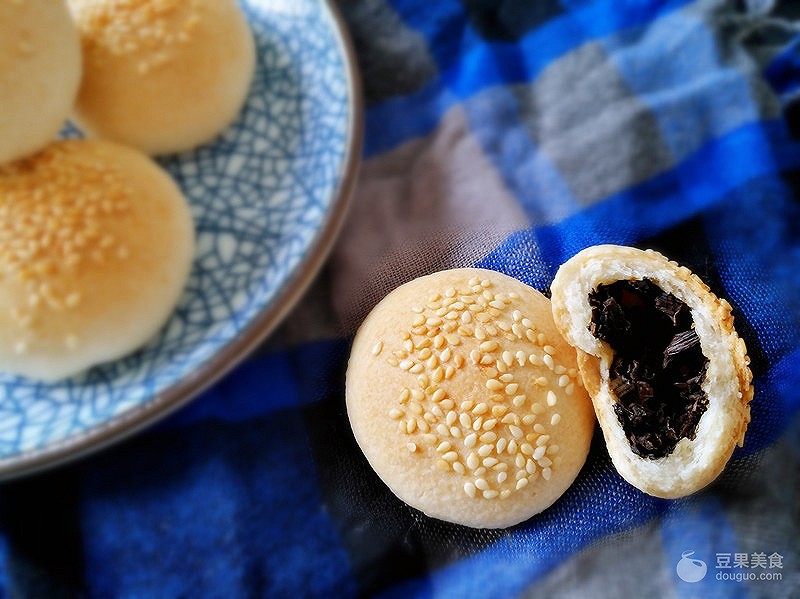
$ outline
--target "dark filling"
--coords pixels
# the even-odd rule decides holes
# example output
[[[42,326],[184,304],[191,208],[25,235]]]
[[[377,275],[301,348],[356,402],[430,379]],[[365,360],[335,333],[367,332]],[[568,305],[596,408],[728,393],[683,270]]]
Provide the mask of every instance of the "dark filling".
[[[681,438],[694,438],[699,420],[707,407],[708,400],[701,387],[706,372],[708,360],[702,353],[689,308],[674,296],[664,292],[649,279],[638,281],[618,281],[609,285],[601,285],[588,296],[592,310],[591,334],[609,344],[615,353],[610,372],[610,387],[618,399],[614,409],[633,450],[637,455],[654,459],[669,455]]]

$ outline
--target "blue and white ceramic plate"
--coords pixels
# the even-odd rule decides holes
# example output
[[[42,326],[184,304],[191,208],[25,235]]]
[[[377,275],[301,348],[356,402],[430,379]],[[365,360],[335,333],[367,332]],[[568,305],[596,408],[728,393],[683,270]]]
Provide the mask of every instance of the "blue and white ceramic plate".
[[[359,160],[361,137],[360,91],[352,52],[339,17],[324,0],[241,0],[253,28],[258,50],[257,72],[246,104],[236,123],[214,143],[193,152],[161,161],[182,187],[192,206],[197,228],[197,254],[188,286],[173,316],[158,337],[137,353],[56,384],[45,384],[17,377],[0,376],[0,477],[9,477],[47,467],[82,455],[132,433],[183,404],[232,367],[268,333],[290,309],[319,268],[341,226]]]

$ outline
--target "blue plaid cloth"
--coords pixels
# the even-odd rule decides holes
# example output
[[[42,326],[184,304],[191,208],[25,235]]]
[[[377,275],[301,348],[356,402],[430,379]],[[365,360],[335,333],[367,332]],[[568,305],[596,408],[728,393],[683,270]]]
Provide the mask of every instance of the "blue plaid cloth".
[[[186,408],[145,433],[84,461],[0,487],[0,590],[7,597],[420,597],[771,597],[800,597],[800,247],[800,44],[797,3],[721,0],[339,0],[359,55],[367,103],[364,163],[348,224],[319,279],[286,323],[256,355]],[[599,434],[576,484],[551,509],[507,531],[478,531],[429,519],[396,499],[372,472],[352,438],[344,406],[344,373],[352,334],[368,311],[386,292],[413,277],[447,267],[476,265],[504,272],[545,291],[559,265],[583,247],[601,242],[653,247],[691,268],[733,305],[737,327],[749,347],[756,391],[746,442],[714,485],[691,497],[671,502],[649,497],[624,482],[612,467]],[[698,583],[683,582],[676,569],[681,559],[702,560],[708,572]]]

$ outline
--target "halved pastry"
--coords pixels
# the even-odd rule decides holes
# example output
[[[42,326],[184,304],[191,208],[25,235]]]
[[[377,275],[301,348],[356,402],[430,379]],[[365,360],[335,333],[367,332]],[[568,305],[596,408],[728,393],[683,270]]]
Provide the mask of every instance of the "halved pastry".
[[[592,400],[614,466],[627,481],[647,493],[666,499],[690,495],[713,481],[723,469],[737,443],[741,446],[750,417],[749,403],[753,396],[752,378],[745,343],[735,332],[729,303],[716,297],[696,275],[654,251],[602,244],[582,250],[560,267],[551,286],[554,321],[565,339],[577,349],[580,374]]]

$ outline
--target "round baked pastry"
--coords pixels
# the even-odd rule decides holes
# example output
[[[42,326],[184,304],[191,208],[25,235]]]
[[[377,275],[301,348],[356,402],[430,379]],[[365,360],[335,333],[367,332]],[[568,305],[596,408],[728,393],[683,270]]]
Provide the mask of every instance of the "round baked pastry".
[[[373,309],[355,336],[346,378],[347,410],[355,438],[377,474],[398,497],[431,517],[479,528],[508,527],[537,514],[555,502],[574,481],[586,458],[595,422],[590,403],[578,377],[574,349],[564,342],[553,325],[549,300],[539,292],[506,275],[481,269],[456,269],[418,278],[394,290]]]
[[[246,20],[235,0],[67,0],[81,34],[85,71],[74,114],[77,124],[90,135],[130,145],[149,154],[162,154],[184,151],[212,140],[232,122],[242,107],[254,72],[255,58],[254,42]]]
[[[554,321],[564,336],[578,351],[579,371],[592,400],[612,460],[619,473],[634,486],[652,495],[664,498],[682,497],[703,488],[720,474],[738,442],[741,446],[750,417],[749,403],[753,396],[752,379],[745,343],[734,330],[730,304],[716,297],[698,277],[655,251],[603,244],[583,250],[560,267],[551,287]]]
[[[76,140],[55,142],[32,157],[0,167],[0,341],[0,370],[44,380],[53,380],[72,375],[92,365],[121,357],[144,343],[157,332],[172,311],[185,284],[193,255],[193,222],[185,199],[168,175],[140,152],[108,142]]]
[[[81,76],[81,54],[78,34],[63,0],[2,0],[0,7],[0,164],[28,155],[43,147],[56,136],[73,108]]]

